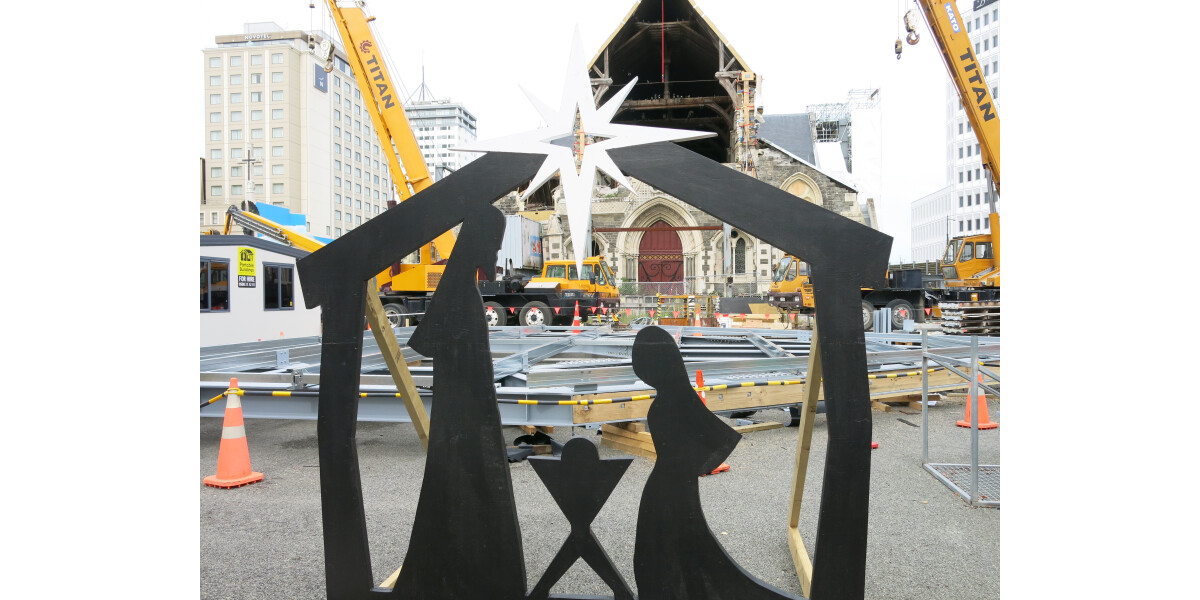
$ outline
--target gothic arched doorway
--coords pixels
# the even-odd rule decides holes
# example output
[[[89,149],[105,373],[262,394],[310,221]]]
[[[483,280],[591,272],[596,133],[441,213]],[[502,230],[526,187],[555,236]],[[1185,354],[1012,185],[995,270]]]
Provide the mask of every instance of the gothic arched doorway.
[[[638,282],[658,282],[655,292],[665,294],[684,294],[684,282],[682,244],[678,233],[672,230],[669,224],[660,219],[654,222],[644,234],[639,245],[638,272]]]

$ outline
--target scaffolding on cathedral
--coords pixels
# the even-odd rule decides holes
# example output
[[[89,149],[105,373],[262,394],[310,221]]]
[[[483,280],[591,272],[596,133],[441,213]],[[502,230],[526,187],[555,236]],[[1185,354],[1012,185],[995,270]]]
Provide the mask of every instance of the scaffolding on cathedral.
[[[841,142],[846,159],[847,165],[852,165],[851,147],[852,133],[852,111],[877,108],[880,100],[880,89],[875,89],[855,89],[848,91],[846,102],[814,104],[805,107],[810,119],[812,139],[816,142]]]

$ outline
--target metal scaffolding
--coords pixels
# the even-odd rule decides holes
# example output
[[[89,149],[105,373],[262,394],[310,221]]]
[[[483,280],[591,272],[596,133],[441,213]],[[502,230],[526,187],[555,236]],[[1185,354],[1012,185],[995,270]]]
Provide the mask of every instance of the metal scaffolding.
[[[655,393],[634,375],[630,360],[638,327],[618,331],[607,325],[596,327],[527,327],[494,327],[490,331],[494,376],[502,422],[506,425],[596,426],[600,424],[643,419],[650,403],[630,398]],[[811,331],[797,330],[664,326],[677,340],[690,375],[703,370],[709,405],[714,412],[798,406],[802,401],[802,383],[806,376]],[[242,406],[246,418],[316,419],[320,379],[321,341],[319,336],[201,348],[199,381],[200,416],[222,417],[224,399],[212,400],[227,389],[235,376],[248,397]],[[920,395],[921,335],[866,333],[866,345],[872,399]],[[401,422],[410,421],[373,335],[364,334],[358,420]],[[393,329],[427,412],[432,409],[433,362],[406,346],[414,326]],[[968,337],[939,335],[927,342],[939,355],[966,360],[971,353]],[[964,389],[968,384],[943,367],[923,375],[933,390]],[[999,342],[985,346],[981,356],[998,360]]]

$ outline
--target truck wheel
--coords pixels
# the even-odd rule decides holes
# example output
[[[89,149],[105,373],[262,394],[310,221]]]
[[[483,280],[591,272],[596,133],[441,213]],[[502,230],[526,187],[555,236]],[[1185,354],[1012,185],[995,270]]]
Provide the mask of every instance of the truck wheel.
[[[485,302],[485,321],[489,327],[504,326],[508,325],[508,313],[506,308],[502,305],[493,301]]]
[[[864,331],[872,331],[874,324],[874,309],[873,305],[863,299],[862,304],[862,313]]]
[[[891,309],[892,326],[893,330],[902,330],[904,324],[904,320],[909,319],[916,321],[915,309],[911,303],[902,299],[896,299],[891,301],[887,304],[887,308]]]
[[[393,303],[383,305],[384,314],[393,328],[407,326],[408,322],[407,311],[402,305]]]
[[[531,301],[521,309],[519,320],[521,325],[526,326],[533,326],[548,325],[552,324],[553,316],[550,311],[549,306],[544,303],[536,301]]]

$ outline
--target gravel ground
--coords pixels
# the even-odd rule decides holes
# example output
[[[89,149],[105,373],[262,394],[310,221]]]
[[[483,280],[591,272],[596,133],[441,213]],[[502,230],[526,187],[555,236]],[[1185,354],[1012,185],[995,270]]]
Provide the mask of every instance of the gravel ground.
[[[316,432],[315,421],[247,420],[246,427],[253,469],[266,474],[263,482],[227,491],[203,486],[201,479],[215,472],[222,420],[207,417],[200,421],[200,561],[201,598],[215,599],[278,598],[325,598]],[[920,410],[893,408],[892,412],[874,412],[873,437],[880,445],[873,456],[866,584],[867,599],[989,599],[1000,595],[1000,509],[973,508],[921,467]],[[801,594],[786,542],[786,519],[798,429],[786,427],[746,434],[728,460],[731,471],[702,479],[700,488],[708,522],[729,553],[750,573],[784,590]],[[407,543],[423,472],[424,454],[410,424],[359,423],[358,445],[375,581],[380,582],[400,565]],[[568,533],[568,524],[527,461],[511,465],[530,587],[535,584]],[[634,589],[632,560],[637,509],[642,487],[654,463],[637,456],[593,525],[595,534],[629,584]],[[930,409],[930,458],[933,463],[970,463],[970,431],[953,425],[963,414],[963,403],[945,401]],[[817,416],[800,530],[812,553],[827,438],[825,415]],[[578,561],[556,586],[555,593],[611,594],[601,579]],[[1000,429],[980,432],[981,464],[1000,464]],[[767,409],[753,418],[787,423],[786,411]],[[575,428],[574,435],[600,441],[597,431]],[[1001,421],[999,400],[989,399],[992,420]],[[558,428],[553,437],[563,443],[572,436],[571,428]],[[517,428],[505,427],[505,438],[511,440],[522,434]],[[601,446],[601,458],[627,455]]]

